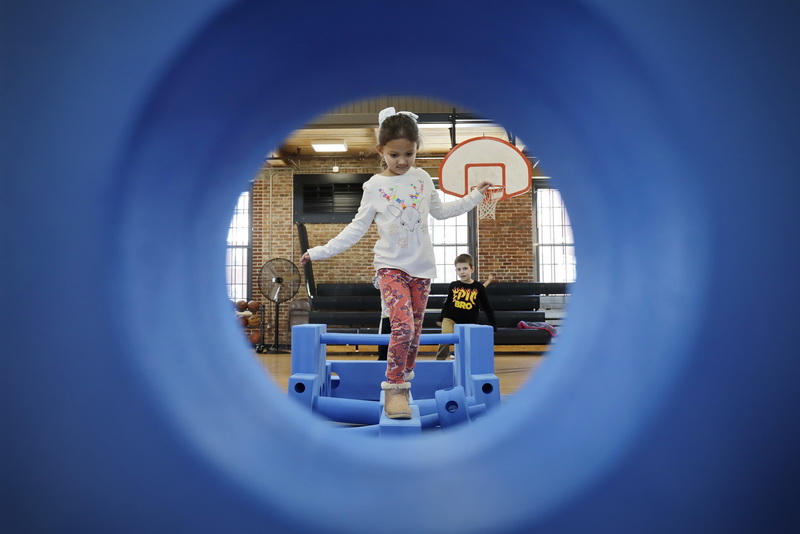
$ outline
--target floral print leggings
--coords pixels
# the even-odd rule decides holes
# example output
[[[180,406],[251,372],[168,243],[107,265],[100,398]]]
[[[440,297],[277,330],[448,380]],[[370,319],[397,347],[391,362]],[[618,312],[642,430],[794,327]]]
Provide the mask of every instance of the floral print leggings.
[[[415,366],[423,320],[430,290],[431,279],[414,278],[401,270],[383,268],[377,272],[382,297],[388,309],[391,327],[390,342],[388,346],[386,378],[389,384],[399,384],[405,381],[405,373],[412,371]]]

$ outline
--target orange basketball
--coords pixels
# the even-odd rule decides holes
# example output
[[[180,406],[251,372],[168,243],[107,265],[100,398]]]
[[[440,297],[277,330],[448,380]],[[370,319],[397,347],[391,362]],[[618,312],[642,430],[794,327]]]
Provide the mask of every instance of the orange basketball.
[[[243,300],[238,300],[235,304],[237,310],[241,312],[242,312],[246,310],[248,306],[247,302]]]
[[[249,341],[254,344],[256,344],[260,342],[260,332],[256,331],[249,333]]]
[[[257,315],[251,315],[248,319],[248,325],[251,326],[259,326],[260,324],[260,317]]]
[[[258,310],[260,306],[259,302],[252,300],[247,303],[247,307],[250,311],[254,312],[258,311]]]
[[[247,327],[248,325],[248,319],[245,317],[239,317],[238,319],[240,323],[243,327]]]

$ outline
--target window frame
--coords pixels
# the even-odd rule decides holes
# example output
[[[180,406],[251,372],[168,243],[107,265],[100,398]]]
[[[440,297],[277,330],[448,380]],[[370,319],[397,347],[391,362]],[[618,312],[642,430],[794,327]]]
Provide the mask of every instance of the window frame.
[[[239,195],[230,224],[227,243],[225,268],[227,293],[231,301],[245,300],[250,301],[253,293],[252,282],[252,274],[253,252],[252,248],[253,228],[253,189],[251,184],[250,188]],[[231,242],[231,233],[238,231],[239,235],[247,236],[243,244],[238,240]],[[243,215],[246,222],[245,226],[235,226],[238,217]],[[232,255],[238,260],[244,259],[245,266],[240,262],[231,263],[232,254],[235,250],[236,254]],[[240,275],[232,278],[232,274],[234,271]],[[245,289],[235,291],[236,287]],[[246,194],[247,198],[243,199]]]
[[[577,275],[577,263],[575,252],[574,236],[567,209],[559,191],[550,184],[548,180],[534,180],[533,189],[533,208],[535,216],[535,234],[534,238],[535,258],[535,265],[538,282],[573,283]],[[557,195],[557,205],[546,208],[560,212],[560,221],[554,221],[551,216],[548,221],[543,221],[544,199],[545,194],[552,196],[549,191]],[[547,263],[543,262],[543,251],[547,248],[551,249],[557,253],[548,255],[554,257],[559,256],[564,262],[551,261]],[[564,237],[560,240],[555,238],[550,242],[542,242],[546,227],[561,230],[553,230],[549,233],[554,236],[560,235]],[[545,222],[560,222],[560,224],[545,224]],[[561,272],[557,272],[560,268]]]

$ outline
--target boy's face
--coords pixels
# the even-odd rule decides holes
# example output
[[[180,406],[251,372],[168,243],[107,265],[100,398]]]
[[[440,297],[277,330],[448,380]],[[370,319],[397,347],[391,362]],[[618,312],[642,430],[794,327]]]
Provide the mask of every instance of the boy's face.
[[[471,279],[474,269],[467,263],[456,263],[455,265],[457,277],[463,282],[465,282]]]

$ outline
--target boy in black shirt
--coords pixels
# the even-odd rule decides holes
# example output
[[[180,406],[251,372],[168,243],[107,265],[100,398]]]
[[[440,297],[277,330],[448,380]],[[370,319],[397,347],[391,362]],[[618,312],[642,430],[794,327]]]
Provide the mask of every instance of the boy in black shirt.
[[[493,310],[490,304],[484,285],[471,279],[474,269],[473,258],[468,254],[460,254],[454,262],[459,280],[452,282],[449,287],[447,297],[444,303],[437,324],[442,327],[441,333],[454,333],[454,324],[474,324],[478,322],[480,307],[484,310],[492,327],[496,324]],[[446,360],[450,351],[450,345],[444,344],[438,346],[436,360]]]

